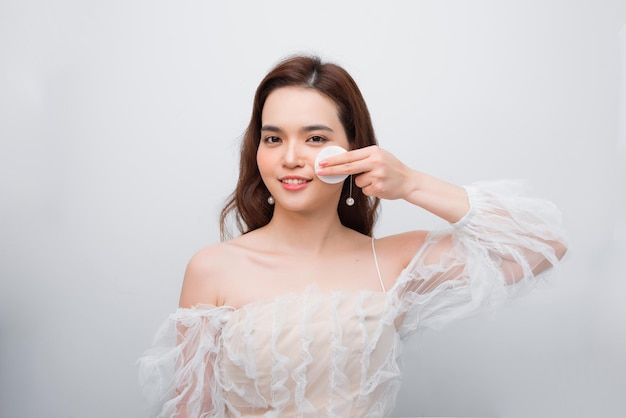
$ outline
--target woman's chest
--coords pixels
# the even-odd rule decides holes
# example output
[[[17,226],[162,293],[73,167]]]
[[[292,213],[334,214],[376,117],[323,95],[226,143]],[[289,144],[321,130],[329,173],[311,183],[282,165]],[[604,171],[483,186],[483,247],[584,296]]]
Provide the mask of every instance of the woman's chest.
[[[358,292],[363,291],[382,292],[381,284],[374,260],[361,255],[350,260],[335,260],[331,262],[325,262],[320,260],[298,259],[283,260],[273,264],[271,259],[242,258],[228,272],[228,277],[220,277],[219,300],[221,304],[238,308],[257,301],[270,300],[289,293],[300,294],[313,287],[322,293],[341,292]]]
[[[297,296],[280,298],[270,303],[254,303],[243,307],[236,312],[222,331],[221,339],[222,349],[218,363],[220,379],[230,390],[226,391],[226,397],[230,403],[238,408],[252,404],[257,408],[266,407],[283,395],[287,403],[299,391],[308,398],[326,402],[330,392],[344,393],[358,396],[367,385],[377,380],[381,373],[387,375],[396,368],[395,360],[399,342],[393,324],[388,323],[389,314],[386,293],[359,292],[350,294],[336,293],[327,296],[316,293],[305,293]]]

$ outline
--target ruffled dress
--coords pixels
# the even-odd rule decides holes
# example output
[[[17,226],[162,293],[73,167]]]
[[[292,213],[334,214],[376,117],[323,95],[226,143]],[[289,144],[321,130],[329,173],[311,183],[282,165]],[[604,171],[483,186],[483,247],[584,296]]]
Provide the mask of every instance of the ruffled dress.
[[[314,288],[300,294],[290,294],[270,300],[259,300],[238,308],[203,305],[188,309],[180,308],[170,316],[157,333],[153,346],[139,361],[140,381],[157,417],[387,417],[394,408],[401,378],[399,363],[403,341],[413,331],[423,328],[438,328],[448,322],[481,311],[490,310],[532,287],[536,280],[536,267],[547,262],[554,267],[559,262],[553,242],[562,242],[559,211],[549,202],[522,196],[520,184],[507,182],[477,184],[467,187],[471,209],[462,220],[443,229],[430,232],[424,244],[387,292],[368,291],[323,293]]]

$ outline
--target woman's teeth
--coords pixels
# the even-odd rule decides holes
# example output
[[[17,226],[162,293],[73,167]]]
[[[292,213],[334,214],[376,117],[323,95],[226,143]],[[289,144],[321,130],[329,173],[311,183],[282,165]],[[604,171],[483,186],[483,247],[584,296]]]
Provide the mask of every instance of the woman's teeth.
[[[283,183],[292,184],[302,184],[307,182],[307,180],[303,179],[283,179],[282,181]]]

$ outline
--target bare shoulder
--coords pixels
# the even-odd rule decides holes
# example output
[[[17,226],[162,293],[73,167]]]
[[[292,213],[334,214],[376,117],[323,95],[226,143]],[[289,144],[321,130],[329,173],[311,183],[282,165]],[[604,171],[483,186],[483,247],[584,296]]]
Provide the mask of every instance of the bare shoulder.
[[[225,243],[220,243],[205,247],[193,255],[189,261],[185,273],[181,293],[179,305],[187,308],[202,304],[206,304],[216,306],[220,306],[220,296],[224,281],[228,268],[235,256],[231,247]]]
[[[404,269],[410,262],[414,256],[419,250],[425,241],[429,231],[420,230],[416,230],[388,236],[376,240],[376,248],[381,257],[393,264],[396,269]]]

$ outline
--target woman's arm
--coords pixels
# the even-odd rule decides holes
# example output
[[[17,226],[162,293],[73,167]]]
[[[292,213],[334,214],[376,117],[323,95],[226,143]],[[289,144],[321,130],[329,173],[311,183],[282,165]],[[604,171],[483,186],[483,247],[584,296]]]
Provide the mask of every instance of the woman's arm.
[[[566,247],[560,228],[560,214],[554,205],[544,200],[525,197],[520,183],[507,181],[475,184],[467,187],[459,187],[408,168],[391,154],[377,147],[368,147],[329,158],[320,175],[357,174],[355,182],[368,195],[386,199],[404,199],[448,221],[449,225],[441,229],[428,232],[426,236],[410,232],[379,240],[386,258],[403,270],[392,296],[398,299],[401,336],[419,327],[439,327],[451,320],[482,310],[494,308],[535,283],[538,274],[558,263],[565,253]],[[405,249],[401,251],[384,251],[386,246]]]
[[[230,308],[216,306],[218,301],[216,277],[221,277],[222,246],[214,245],[202,249],[192,257],[185,272],[178,310],[170,316],[157,333],[152,346],[139,361],[140,369],[140,381],[147,398],[154,409],[152,416],[163,418],[183,418],[200,416],[213,417],[223,416],[224,407],[219,398],[213,397],[217,390],[216,363],[217,354],[220,350],[219,339],[223,325],[232,313]]]
[[[356,174],[355,183],[367,195],[389,200],[402,199],[426,210],[460,228],[467,225],[469,219],[481,210],[492,212],[488,215],[494,223],[481,230],[475,230],[474,233],[480,235],[498,232],[498,224],[504,228],[510,226],[511,216],[504,207],[483,204],[486,199],[478,197],[480,193],[475,191],[472,203],[467,188],[452,184],[408,167],[392,154],[376,146],[370,146],[326,159],[320,162],[319,175]],[[508,282],[517,282],[522,274],[519,264],[508,254],[501,254],[504,262],[502,268],[507,271]],[[551,263],[531,251],[526,251],[526,255],[532,265],[532,270],[536,274],[550,267]],[[451,244],[441,241],[424,261],[428,264],[437,264]],[[554,249],[557,259],[561,259],[567,250],[563,240],[548,239],[534,237]],[[413,234],[401,234],[396,237],[394,247],[412,248]],[[404,259],[404,267],[409,260]],[[519,231],[523,236],[525,231]]]
[[[539,275],[547,269],[558,264],[565,252],[566,246],[560,226],[560,213],[552,203],[541,199],[526,197],[521,182],[500,181],[474,184],[466,188],[471,206],[470,212],[459,221],[439,230],[431,231],[399,279],[394,297],[397,297],[401,320],[400,331],[403,336],[416,329],[425,327],[438,328],[451,321],[477,312],[492,310],[533,288],[539,280]]]
[[[560,260],[567,251],[563,240],[538,235],[529,228],[525,230],[521,225],[521,220],[517,219],[521,214],[516,215],[506,208],[504,202],[498,202],[498,192],[489,191],[479,186],[460,187],[416,171],[412,171],[411,187],[405,197],[407,201],[421,207],[451,223],[458,234],[470,234],[479,243],[499,236],[504,239],[502,235],[513,234],[508,243],[503,241],[501,250],[496,247],[491,249],[492,255],[501,258],[501,267],[507,284],[515,283],[524,277],[523,265],[527,264],[532,274],[536,275],[551,267],[554,262],[547,259],[538,251],[526,248],[515,240],[515,236],[521,241],[533,241],[534,246],[543,244],[552,248],[556,259]],[[454,243],[450,240],[442,240],[424,260],[425,264],[438,264],[445,253]],[[505,249],[507,245],[517,245],[525,259],[524,263],[509,250]],[[525,215],[532,217],[533,208],[528,208]],[[518,209],[524,210],[524,205],[520,201]],[[479,223],[472,222],[472,218],[477,216]],[[506,196],[506,191],[502,190],[500,196]],[[545,222],[537,218],[537,223]]]
[[[336,156],[330,157],[320,162],[320,169],[316,174],[323,175],[355,175],[355,184],[367,195],[389,200],[403,199],[424,209],[452,223],[461,219],[469,211],[469,206],[467,194],[464,188],[444,181],[412,169],[404,164],[392,154],[376,146],[370,146]]]
[[[224,405],[221,398],[214,396],[219,389],[215,374],[217,354],[220,350],[219,337],[223,326],[232,313],[230,309],[222,307],[203,306],[199,308],[189,309],[179,308],[158,330],[152,346],[139,360],[139,379],[144,393],[152,409],[152,416],[160,418],[182,418],[202,416],[211,417],[221,417],[224,413]]]

